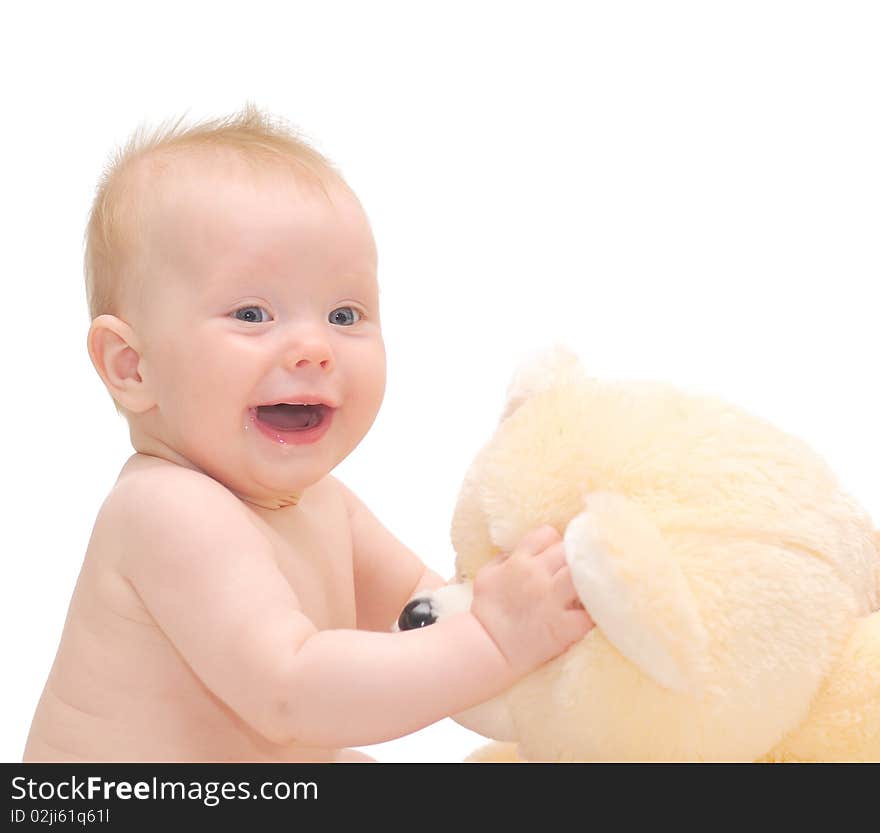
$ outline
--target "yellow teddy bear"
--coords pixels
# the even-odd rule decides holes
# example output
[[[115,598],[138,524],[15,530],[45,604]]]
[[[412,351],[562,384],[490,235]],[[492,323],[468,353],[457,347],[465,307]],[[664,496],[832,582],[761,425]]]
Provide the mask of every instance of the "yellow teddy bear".
[[[436,619],[469,607],[471,581],[480,567],[535,527],[549,523],[561,531],[577,592],[597,626],[584,639],[492,700],[455,717],[465,726],[512,745],[491,745],[471,760],[601,761],[880,761],[880,541],[868,515],[840,487],[826,464],[801,441],[724,402],[657,383],[606,383],[587,377],[575,357],[559,347],[523,368],[513,381],[500,426],[469,468],[451,524],[459,582],[420,598],[418,609]]]

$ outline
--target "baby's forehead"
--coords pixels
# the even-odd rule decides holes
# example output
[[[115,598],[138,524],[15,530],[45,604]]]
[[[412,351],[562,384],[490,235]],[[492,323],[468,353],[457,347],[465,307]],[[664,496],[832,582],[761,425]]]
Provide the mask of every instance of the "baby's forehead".
[[[370,226],[357,198],[340,178],[321,180],[290,163],[243,159],[238,153],[198,152],[158,155],[144,161],[134,173],[130,199],[138,216],[138,271],[146,275],[205,274],[236,269],[237,265],[263,263],[263,257],[268,265],[296,247],[296,238],[333,247],[341,265],[349,264],[358,271],[375,272],[377,256]]]
[[[318,206],[328,218],[344,221],[349,227],[360,225],[369,230],[369,223],[357,198],[344,181],[332,171],[318,172],[305,168],[295,159],[278,157],[252,158],[227,148],[197,148],[155,154],[142,160],[131,174],[128,203],[137,219],[137,237],[147,246],[163,246],[186,229],[201,236],[224,227],[231,232],[250,219],[269,218],[291,212],[291,206]]]
[[[329,189],[345,184],[331,172],[314,172],[293,157],[252,157],[234,149],[219,147],[194,147],[159,151],[138,160],[130,173],[129,190],[133,204],[145,212],[175,212],[192,207],[193,200],[186,198],[195,194],[221,199],[229,192],[243,187],[252,192],[261,192],[266,197],[281,186],[290,193],[300,197],[326,197]]]

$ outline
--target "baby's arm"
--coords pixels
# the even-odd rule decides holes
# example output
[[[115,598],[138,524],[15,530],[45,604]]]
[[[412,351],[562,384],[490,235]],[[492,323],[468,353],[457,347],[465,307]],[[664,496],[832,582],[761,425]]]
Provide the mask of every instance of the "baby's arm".
[[[425,566],[417,556],[388,531],[352,491],[340,482],[336,481],[345,500],[349,515],[352,541],[358,629],[389,632],[406,604],[418,590],[430,590],[447,584],[442,577]]]
[[[240,504],[224,489],[184,471],[164,472],[165,478],[149,478],[146,472],[117,495],[130,535],[123,561],[123,570],[156,622],[207,688],[264,737],[276,743],[328,747],[371,744],[397,737],[495,696],[532,668],[556,655],[586,631],[586,624],[568,607],[575,598],[569,575],[562,581],[550,571],[559,565],[559,552],[548,558],[525,551],[488,570],[483,595],[476,582],[474,608],[431,627],[398,634],[342,630],[317,631],[301,610],[295,593],[278,569],[270,543],[242,516]],[[504,581],[519,589],[515,604],[530,606],[531,632],[516,627],[516,607],[498,610],[495,597]],[[510,581],[515,569],[526,581]]]

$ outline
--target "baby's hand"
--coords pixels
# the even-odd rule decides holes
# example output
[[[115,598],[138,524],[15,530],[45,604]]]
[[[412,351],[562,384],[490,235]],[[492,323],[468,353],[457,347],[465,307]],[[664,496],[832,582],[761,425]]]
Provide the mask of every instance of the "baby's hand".
[[[474,594],[471,611],[493,639],[515,673],[521,676],[556,656],[585,635],[595,625],[580,603],[565,558],[564,546],[560,534],[551,526],[542,526],[526,534],[511,554],[502,553],[478,571],[474,583]]]

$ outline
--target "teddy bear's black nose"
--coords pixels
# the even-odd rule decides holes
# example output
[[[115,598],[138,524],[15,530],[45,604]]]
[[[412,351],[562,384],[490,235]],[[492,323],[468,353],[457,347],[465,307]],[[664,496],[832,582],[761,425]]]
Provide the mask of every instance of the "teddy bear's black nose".
[[[398,620],[398,627],[401,631],[419,628],[433,624],[436,620],[429,599],[414,599],[407,604],[403,610]]]

